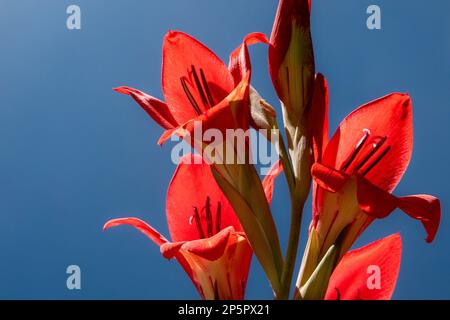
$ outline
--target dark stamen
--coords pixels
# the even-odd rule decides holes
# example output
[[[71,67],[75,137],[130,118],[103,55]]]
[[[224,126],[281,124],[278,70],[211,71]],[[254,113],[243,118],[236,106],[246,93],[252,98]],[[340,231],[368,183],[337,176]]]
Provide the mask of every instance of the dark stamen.
[[[195,99],[187,86],[185,78],[181,77],[183,78],[180,78],[181,84],[186,95],[189,100],[195,111],[198,115],[201,115],[202,113]]]
[[[206,212],[207,227],[207,231],[208,237],[209,237],[213,236],[213,222],[211,209],[210,204],[210,198],[208,195],[206,202],[205,212]]]
[[[391,146],[388,146],[378,158],[362,173],[362,176],[364,176],[368,174],[382,159],[388,153],[391,148]]]
[[[341,296],[340,292],[336,287],[335,289],[337,296],[336,300],[339,301],[341,300]]]
[[[204,106],[208,107],[208,102],[207,100],[199,78],[194,65],[191,66],[192,72],[197,89],[201,97]]]
[[[361,150],[368,138],[370,134],[367,130],[362,138],[358,143],[355,150],[341,168],[340,171],[346,171],[351,164],[355,159],[358,154]]]
[[[219,233],[221,230],[221,204],[222,203],[218,202],[216,216],[216,233]]]
[[[212,285],[214,293],[214,300],[221,300],[221,296],[220,295],[218,286],[217,281],[213,281],[210,276],[210,282]]]
[[[200,73],[203,86],[203,87],[205,90],[210,106],[212,107],[215,105],[211,93],[209,89],[208,83],[206,79],[205,75],[202,68],[201,70],[200,68]]]
[[[200,238],[203,239],[205,238],[205,235],[203,231],[200,218],[200,213],[199,215],[198,208],[196,207],[194,207],[194,218],[196,223],[197,229],[199,233]]]
[[[353,173],[355,173],[359,171],[374,155],[383,145],[386,142],[387,138],[388,137],[383,137],[380,142],[378,142],[370,153],[365,157],[361,163],[360,163],[354,168]]]

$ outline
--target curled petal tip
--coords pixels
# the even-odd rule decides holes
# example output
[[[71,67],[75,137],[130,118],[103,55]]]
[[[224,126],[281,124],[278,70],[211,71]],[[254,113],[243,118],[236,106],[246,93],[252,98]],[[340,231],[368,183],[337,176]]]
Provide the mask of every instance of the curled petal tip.
[[[116,226],[115,221],[115,219],[111,220],[110,220],[106,222],[102,228],[102,231],[105,231],[115,226]]]
[[[113,90],[119,93],[120,93],[128,95],[130,94],[130,92],[128,88],[124,86],[119,87],[113,88]]]
[[[185,242],[181,242],[173,243],[168,242],[160,246],[160,251],[164,258],[165,258],[168,260],[170,260],[176,256]]]
[[[434,196],[426,195],[416,195],[414,196],[410,196],[399,198],[399,208],[413,218],[421,221],[427,233],[426,243],[432,243],[434,240],[440,224],[441,216],[441,207],[440,200]]]
[[[411,104],[412,102],[411,96],[407,93],[399,93],[399,95],[403,98],[405,106],[407,104]]]
[[[249,46],[258,43],[263,43],[268,44],[269,42],[269,40],[265,33],[258,32],[254,32],[245,36],[244,41],[247,46]]]
[[[428,243],[432,243],[434,240],[438,230],[440,224],[441,216],[441,207],[440,200],[436,198],[435,197],[432,201],[432,216],[428,221],[428,223],[424,222],[424,224],[427,230],[428,234],[426,241]]]
[[[409,112],[412,108],[412,101],[411,97],[408,93],[400,92],[395,92],[382,98],[387,98],[391,97],[392,99],[396,99],[397,103],[402,107],[408,109]]]
[[[165,131],[160,137],[157,143],[158,145],[158,146],[162,147],[164,144],[174,133],[173,131]]]
[[[181,32],[174,30],[169,30],[166,34],[164,38],[165,41],[171,41],[175,40],[175,39]]]

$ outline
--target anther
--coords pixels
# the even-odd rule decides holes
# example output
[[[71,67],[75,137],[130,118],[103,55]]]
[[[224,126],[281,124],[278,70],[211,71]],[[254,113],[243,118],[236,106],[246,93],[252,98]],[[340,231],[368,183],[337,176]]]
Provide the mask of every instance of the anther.
[[[210,203],[210,197],[208,196],[206,200],[206,205],[205,209],[207,225],[207,231],[208,237],[214,236],[213,235],[213,223],[211,210]]]
[[[391,146],[388,146],[382,153],[362,174],[362,176],[364,176],[368,174],[379,162],[383,159],[390,150],[391,148]]]
[[[200,215],[198,211],[197,207],[194,207],[194,215],[196,223],[197,229],[199,233],[200,238],[203,239],[205,238],[205,235],[202,228],[200,217]]]
[[[191,68],[195,83],[198,91],[201,97],[203,105],[207,107],[208,107],[208,102],[205,94],[201,84],[197,73],[194,65],[191,65]]]
[[[203,86],[204,90],[205,88],[206,95],[208,99],[210,106],[212,107],[215,105],[211,93],[209,89],[208,83],[206,79],[205,75],[202,68],[201,70],[200,68],[200,74]]]
[[[387,137],[383,137],[379,143],[374,144],[374,147],[368,155],[354,168],[353,173],[355,173],[359,171],[375,154],[379,149],[383,146],[387,139]]]
[[[335,290],[337,295],[336,300],[339,301],[341,300],[341,296],[340,292],[336,287]]]
[[[181,84],[186,95],[189,101],[193,107],[198,116],[202,114],[202,113],[194,97],[190,91],[186,83],[186,81],[184,77],[182,77],[181,79],[180,77]]]

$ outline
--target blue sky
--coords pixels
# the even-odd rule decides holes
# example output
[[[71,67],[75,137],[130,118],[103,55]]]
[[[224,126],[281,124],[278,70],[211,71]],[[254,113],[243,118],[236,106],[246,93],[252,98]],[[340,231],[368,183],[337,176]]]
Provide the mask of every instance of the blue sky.
[[[170,144],[160,149],[155,143],[162,131],[131,100],[112,91],[117,85],[131,85],[161,97],[160,80],[162,38],[169,29],[182,30],[193,35],[206,44],[225,60],[246,34],[253,31],[270,33],[277,1],[244,0],[213,1],[203,0],[188,1],[176,0],[155,1],[119,0],[109,1],[1,0],[0,9],[0,171],[0,298],[71,299],[141,299],[198,298],[197,293],[179,266],[162,258],[157,247],[132,228],[120,228],[103,234],[100,227],[110,218],[133,215],[144,219],[167,235],[164,211],[166,190],[174,169],[170,159]],[[425,244],[425,234],[421,225],[400,212],[373,224],[356,244],[361,245],[395,232],[401,232],[404,244],[401,270],[394,299],[450,299],[450,240],[447,207],[450,191],[446,184],[449,174],[448,130],[450,74],[449,2],[444,0],[433,1],[425,9],[423,2],[402,0],[348,1],[320,0],[315,3],[312,24],[318,70],[327,76],[330,88],[330,125],[333,131],[343,117],[359,105],[394,91],[408,92],[413,98],[415,135],[413,159],[407,173],[396,191],[397,195],[428,193],[440,197],[443,205],[442,225],[433,245]],[[265,47],[261,45],[251,49],[254,67],[253,84],[273,105],[277,102],[267,71]],[[281,236],[285,242],[289,219],[287,190],[282,178],[278,180],[273,208]],[[271,298],[271,292],[258,263],[254,259],[246,297],[258,299]],[[377,3],[382,9],[382,30],[370,32],[366,27],[366,7]],[[66,287],[66,267],[72,264],[80,265],[82,275],[82,290],[70,292]],[[72,4],[80,5],[82,13],[82,30],[69,31],[66,27],[66,7]],[[305,214],[305,228],[310,217],[309,205]],[[301,248],[305,245],[306,231],[304,227]]]

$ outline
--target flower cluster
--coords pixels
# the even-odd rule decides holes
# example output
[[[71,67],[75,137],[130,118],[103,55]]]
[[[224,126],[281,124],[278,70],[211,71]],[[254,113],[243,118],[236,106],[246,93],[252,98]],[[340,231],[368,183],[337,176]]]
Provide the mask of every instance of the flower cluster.
[[[175,134],[184,139],[199,153],[184,155],[169,185],[166,203],[166,213],[171,241],[145,222],[136,218],[121,218],[108,221],[103,229],[129,224],[143,233],[159,246],[162,255],[168,259],[176,259],[192,281],[203,299],[243,299],[253,252],[263,268],[276,299],[315,299],[390,299],[394,290],[400,266],[402,242],[399,234],[392,235],[356,250],[349,251],[359,236],[376,220],[385,218],[398,208],[412,218],[421,222],[427,234],[426,242],[432,242],[439,227],[441,211],[439,199],[429,195],[396,197],[392,193],[406,170],[411,158],[413,139],[411,98],[407,94],[393,93],[359,107],[344,119],[330,139],[328,128],[328,86],[324,75],[316,73],[310,26],[311,0],[280,0],[270,40],[263,33],[253,33],[245,37],[241,45],[231,53],[228,66],[203,44],[185,33],[172,31],[165,36],[163,49],[162,86],[165,102],[131,87],[118,87],[116,91],[131,96],[164,131],[158,142],[162,144]],[[247,135],[242,139],[244,148],[237,149],[229,138],[211,145],[203,136],[196,138],[195,131],[199,126],[224,133],[230,130],[265,130],[267,140],[276,146],[280,159],[262,181],[249,157],[251,141]],[[281,102],[282,120],[286,138],[279,134],[277,113],[251,85],[251,62],[248,47],[258,42],[268,46],[268,66],[275,90]],[[291,202],[291,222],[286,253],[282,252],[278,231],[270,208],[276,176],[285,174]],[[294,292],[290,292],[296,262],[303,209],[311,191],[313,210],[308,239]],[[368,273],[375,265],[378,279],[373,285],[369,285]]]

